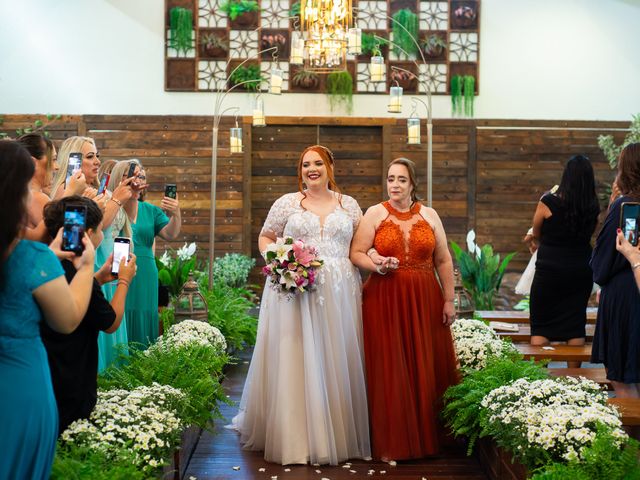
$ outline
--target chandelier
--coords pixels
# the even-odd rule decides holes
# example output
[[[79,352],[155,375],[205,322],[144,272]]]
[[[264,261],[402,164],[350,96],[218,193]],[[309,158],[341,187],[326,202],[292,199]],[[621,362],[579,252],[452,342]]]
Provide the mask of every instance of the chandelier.
[[[349,30],[352,20],[352,9],[351,0],[301,0],[301,31],[306,52],[305,59],[305,68],[317,72],[326,72],[346,68],[346,58],[349,36]]]

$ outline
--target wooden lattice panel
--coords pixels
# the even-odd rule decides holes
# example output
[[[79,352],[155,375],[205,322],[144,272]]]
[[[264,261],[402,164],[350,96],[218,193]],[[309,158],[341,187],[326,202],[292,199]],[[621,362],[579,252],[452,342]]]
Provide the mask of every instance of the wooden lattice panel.
[[[289,11],[295,0],[257,0],[260,11],[245,13],[232,22],[220,7],[228,0],[165,0],[165,91],[214,91],[226,88],[225,80],[233,68],[244,60],[250,59],[252,64],[259,64],[264,78],[268,78],[270,69],[277,67],[284,72],[283,92],[324,93],[326,86],[326,74],[312,81],[301,81],[295,76],[303,67],[289,63],[290,43],[299,33],[293,20],[289,18]],[[450,95],[451,78],[455,75],[472,75],[475,79],[475,89],[478,94],[480,0],[353,0],[357,10],[356,25],[366,33],[389,39],[392,35],[392,22],[387,18],[402,9],[409,9],[418,16],[419,26],[418,39],[420,43],[435,34],[444,40],[446,47],[440,54],[428,56],[424,65],[417,55],[417,65],[403,55],[399,56],[383,45],[382,52],[385,58],[386,73],[384,82],[372,82],[369,73],[370,55],[347,56],[347,67],[353,77],[355,93],[388,93],[389,87],[398,81],[407,93],[425,93],[425,83],[419,85],[415,78],[404,78],[390,67],[399,66],[425,79],[432,94]],[[194,29],[190,50],[178,52],[170,46],[169,12],[175,6],[192,9]],[[259,50],[278,45],[278,56],[274,59],[270,53],[258,56]],[[226,49],[214,46],[206,41],[213,38],[226,45]],[[464,17],[465,12],[473,12],[472,18]]]

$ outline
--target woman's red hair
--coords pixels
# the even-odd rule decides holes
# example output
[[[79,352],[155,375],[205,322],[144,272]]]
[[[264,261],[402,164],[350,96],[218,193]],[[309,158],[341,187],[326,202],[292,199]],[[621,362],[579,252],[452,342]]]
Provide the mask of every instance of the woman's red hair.
[[[327,170],[328,184],[329,189],[338,193],[338,201],[341,207],[342,206],[341,202],[342,196],[341,192],[335,180],[334,171],[334,157],[332,152],[328,148],[321,145],[313,145],[306,148],[301,154],[299,158],[297,170],[298,178],[298,185],[299,191],[303,196],[301,202],[301,206],[306,196],[303,186],[302,173],[302,166],[303,160],[306,154],[311,151],[316,152],[322,160]]]

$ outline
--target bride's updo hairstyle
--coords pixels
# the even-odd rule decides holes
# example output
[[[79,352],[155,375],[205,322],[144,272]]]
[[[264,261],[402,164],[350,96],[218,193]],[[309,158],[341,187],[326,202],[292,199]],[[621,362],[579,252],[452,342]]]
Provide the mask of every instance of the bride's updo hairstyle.
[[[322,160],[326,168],[329,181],[328,186],[329,190],[338,193],[338,201],[341,207],[342,194],[336,183],[334,173],[334,156],[330,149],[321,145],[313,145],[306,148],[301,154],[299,158],[297,171],[299,192],[301,193],[303,197],[300,203],[302,207],[302,203],[306,197],[306,194],[304,190],[302,176],[302,166],[303,160],[306,154],[311,151],[316,152]]]

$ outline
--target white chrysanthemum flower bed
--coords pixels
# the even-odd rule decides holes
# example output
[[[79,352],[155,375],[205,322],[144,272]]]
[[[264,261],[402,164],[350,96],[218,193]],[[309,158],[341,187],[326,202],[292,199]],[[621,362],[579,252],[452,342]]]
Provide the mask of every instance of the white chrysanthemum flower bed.
[[[470,319],[458,319],[453,324],[451,328],[457,357],[462,369],[468,369],[479,370],[485,367],[488,359],[493,356],[499,356],[514,351],[514,347],[511,344],[500,339],[494,331],[487,325],[481,321]]]
[[[488,427],[492,432],[509,439],[513,450],[528,456],[551,457],[556,460],[570,460],[581,458],[582,449],[591,444],[595,437],[599,424],[611,430],[614,437],[621,439],[626,438],[617,410],[606,404],[607,396],[595,382],[583,378],[561,377],[563,378],[532,381],[520,379],[510,384],[493,390],[482,400],[481,405],[488,410]]]
[[[168,386],[155,383],[151,386],[142,386],[130,391],[118,389],[98,392],[98,400],[89,420],[84,419],[73,422],[61,435],[61,440],[66,443],[71,443],[114,454],[124,446],[133,451],[139,467],[143,469],[149,468],[153,469],[162,464],[167,455],[167,449],[177,441],[184,426],[171,406],[183,400],[185,396],[181,390]]]
[[[160,350],[164,350],[182,347],[191,344],[195,344],[207,346],[213,346],[218,353],[222,353],[226,351],[227,346],[225,338],[219,329],[205,322],[193,320],[185,320],[170,327],[165,335],[160,336],[157,340],[147,351]]]

